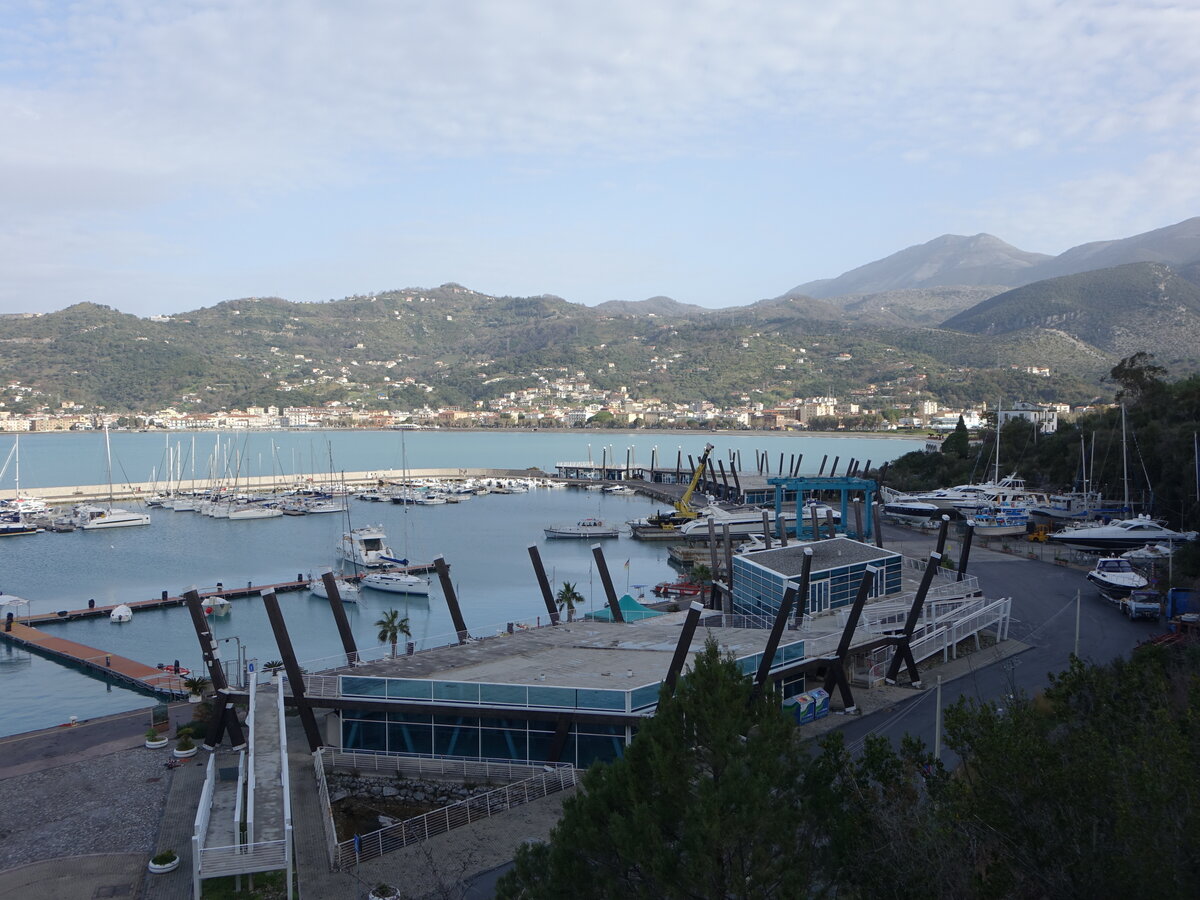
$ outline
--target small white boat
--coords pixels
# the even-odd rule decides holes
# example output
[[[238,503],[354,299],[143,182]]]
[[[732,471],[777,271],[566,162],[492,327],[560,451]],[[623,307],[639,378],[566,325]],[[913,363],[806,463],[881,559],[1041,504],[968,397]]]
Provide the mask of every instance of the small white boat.
[[[603,489],[605,493],[616,495],[631,495],[636,494],[636,491],[624,485],[611,485],[613,486],[608,486]]]
[[[1064,529],[1048,536],[1048,542],[1086,549],[1112,553],[1132,549],[1150,543],[1164,543],[1172,546],[1197,539],[1197,532],[1179,532],[1166,528],[1148,516],[1140,515],[1134,518],[1116,521],[1106,524],[1085,525]]]
[[[360,590],[358,584],[343,577],[336,577],[335,581],[339,596],[343,602],[360,602]],[[309,587],[310,592],[322,599],[328,600],[329,596],[322,578],[317,577],[310,580]]]
[[[392,550],[386,543],[386,534],[381,525],[360,527],[345,533],[335,548],[337,556],[360,567],[378,567],[384,565],[394,554]]]
[[[1121,558],[1129,560],[1135,564],[1159,562],[1169,559],[1174,554],[1174,548],[1168,543],[1148,544],[1141,547],[1120,553]]]
[[[203,609],[205,616],[222,616],[226,615],[230,612],[232,604],[229,600],[223,597],[214,596],[206,599]]]
[[[376,590],[387,592],[414,595],[428,595],[430,591],[429,582],[425,579],[406,573],[396,573],[378,572],[364,575],[360,581],[363,586]]]
[[[545,537],[549,539],[591,539],[616,538],[620,535],[616,526],[609,525],[596,518],[586,518],[573,525],[557,525],[544,529]]]
[[[130,606],[124,604],[120,604],[110,611],[110,621],[114,623],[126,623],[131,621],[133,617],[133,612]]]
[[[1133,591],[1147,588],[1148,580],[1135,570],[1128,560],[1115,557],[1107,557],[1099,560],[1093,570],[1086,575],[1087,579],[1096,586],[1102,594],[1111,599],[1126,597]]]

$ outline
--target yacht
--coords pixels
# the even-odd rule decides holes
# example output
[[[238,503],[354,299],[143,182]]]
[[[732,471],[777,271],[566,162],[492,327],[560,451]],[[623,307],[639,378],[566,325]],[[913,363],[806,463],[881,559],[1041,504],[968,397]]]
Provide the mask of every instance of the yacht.
[[[684,536],[699,539],[708,539],[708,518],[712,518],[717,537],[721,538],[727,525],[730,534],[739,537],[762,533],[764,520],[763,513],[767,514],[766,519],[768,527],[774,529],[775,513],[773,509],[754,507],[739,507],[730,509],[714,506],[699,510],[698,517],[680,526],[679,533]],[[794,514],[783,513],[785,527],[792,530],[796,523]],[[819,525],[824,525],[823,511],[818,510]]]
[[[105,508],[88,504],[77,504],[72,511],[72,522],[79,528],[87,530],[148,525],[150,521],[149,515],[114,507]]]
[[[360,582],[363,586],[376,590],[394,593],[414,595],[428,595],[431,591],[427,580],[407,573],[377,572],[367,574],[362,577]]]
[[[616,538],[620,535],[616,526],[609,525],[596,518],[586,518],[573,525],[557,525],[544,529],[545,537],[549,539],[591,539]]]
[[[1146,578],[1136,571],[1128,560],[1115,557],[1099,559],[1095,568],[1087,574],[1087,580],[1096,585],[1102,594],[1111,599],[1119,599],[1130,595],[1133,591],[1146,588],[1148,583]]]
[[[338,557],[361,567],[378,567],[384,565],[394,554],[390,546],[386,545],[386,535],[381,525],[358,527],[344,534],[335,548]]]
[[[1133,518],[1115,521],[1105,524],[1081,525],[1061,530],[1047,536],[1047,542],[1083,549],[1114,552],[1132,549],[1148,544],[1164,543],[1174,545],[1194,540],[1198,532],[1179,532],[1169,529],[1147,516],[1140,515]]]

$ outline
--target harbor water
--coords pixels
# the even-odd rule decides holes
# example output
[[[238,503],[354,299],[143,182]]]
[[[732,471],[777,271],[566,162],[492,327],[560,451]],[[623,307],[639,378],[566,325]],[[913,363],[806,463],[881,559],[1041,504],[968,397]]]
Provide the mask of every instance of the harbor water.
[[[526,493],[473,496],[465,502],[435,506],[406,506],[350,500],[347,513],[239,521],[153,508],[149,527],[11,537],[0,541],[0,591],[26,599],[33,614],[152,599],[189,588],[244,587],[293,580],[334,564],[334,545],[348,527],[381,524],[395,553],[419,564],[445,558],[470,631],[479,637],[497,633],[510,622],[545,622],[546,612],[528,556],[528,545],[537,544],[555,590],[570,580],[586,599],[580,614],[603,605],[604,597],[588,541],[545,541],[542,529],[592,516],[618,524],[662,508],[641,495],[615,496],[593,491],[535,488]],[[648,464],[651,446],[682,441],[682,456],[698,456],[706,439],[718,444],[717,454],[740,448],[749,469],[757,449],[777,454],[836,455],[882,462],[915,448],[911,440],[782,438],[768,436],[435,432],[407,433],[403,439],[395,432],[286,433],[239,435],[245,454],[261,441],[269,458],[288,459],[312,441],[310,459],[350,470],[414,467],[539,467],[551,472],[556,461],[587,460],[589,451],[598,462],[602,445],[620,448],[619,460],[637,440],[636,459]],[[153,705],[155,699],[45,658],[0,641],[0,734],[11,734]],[[112,624],[106,616],[46,625],[57,636],[153,665],[177,661],[196,672],[202,669],[197,640],[185,609],[138,610],[129,624]],[[23,435],[21,442],[21,492],[37,495],[37,484],[100,483],[90,457],[104,452],[102,435]],[[427,598],[363,590],[363,603],[347,605],[356,640],[363,650],[380,646],[375,621],[388,609],[408,616],[413,639],[421,645],[450,642],[454,629],[436,576]],[[341,650],[328,603],[304,591],[278,595],[301,664],[315,670]],[[235,599],[228,614],[210,619],[225,660],[244,656],[262,663],[280,657],[259,596]],[[602,543],[616,589],[636,595],[673,576],[664,544],[636,542],[626,535]],[[166,443],[160,435],[122,434],[112,436],[114,467],[119,459],[131,478],[147,479]],[[197,435],[197,446],[216,447],[214,434]],[[191,436],[172,436],[172,445],[191,447]],[[322,471],[307,462],[294,472]],[[12,488],[11,471],[0,487]]]

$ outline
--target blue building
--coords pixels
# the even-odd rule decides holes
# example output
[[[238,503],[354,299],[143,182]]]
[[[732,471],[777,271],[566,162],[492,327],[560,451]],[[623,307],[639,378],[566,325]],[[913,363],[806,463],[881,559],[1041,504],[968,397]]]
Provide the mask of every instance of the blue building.
[[[794,543],[787,546],[740,555],[733,558],[733,612],[742,615],[773,617],[778,611],[788,584],[798,584],[802,569],[805,547],[813,550],[809,597],[805,610],[805,615],[817,615],[852,603],[868,564],[879,569],[869,597],[876,597],[901,591],[903,561],[899,553],[848,538],[840,537],[814,542]]]

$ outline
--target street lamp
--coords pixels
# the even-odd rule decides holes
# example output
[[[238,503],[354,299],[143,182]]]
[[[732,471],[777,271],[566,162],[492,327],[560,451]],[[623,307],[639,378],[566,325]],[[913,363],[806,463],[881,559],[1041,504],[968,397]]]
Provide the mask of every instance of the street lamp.
[[[229,641],[235,641],[237,646],[237,672],[236,685],[240,690],[246,686],[244,678],[245,672],[245,654],[244,649],[239,637],[235,635],[218,639],[218,643]]]

